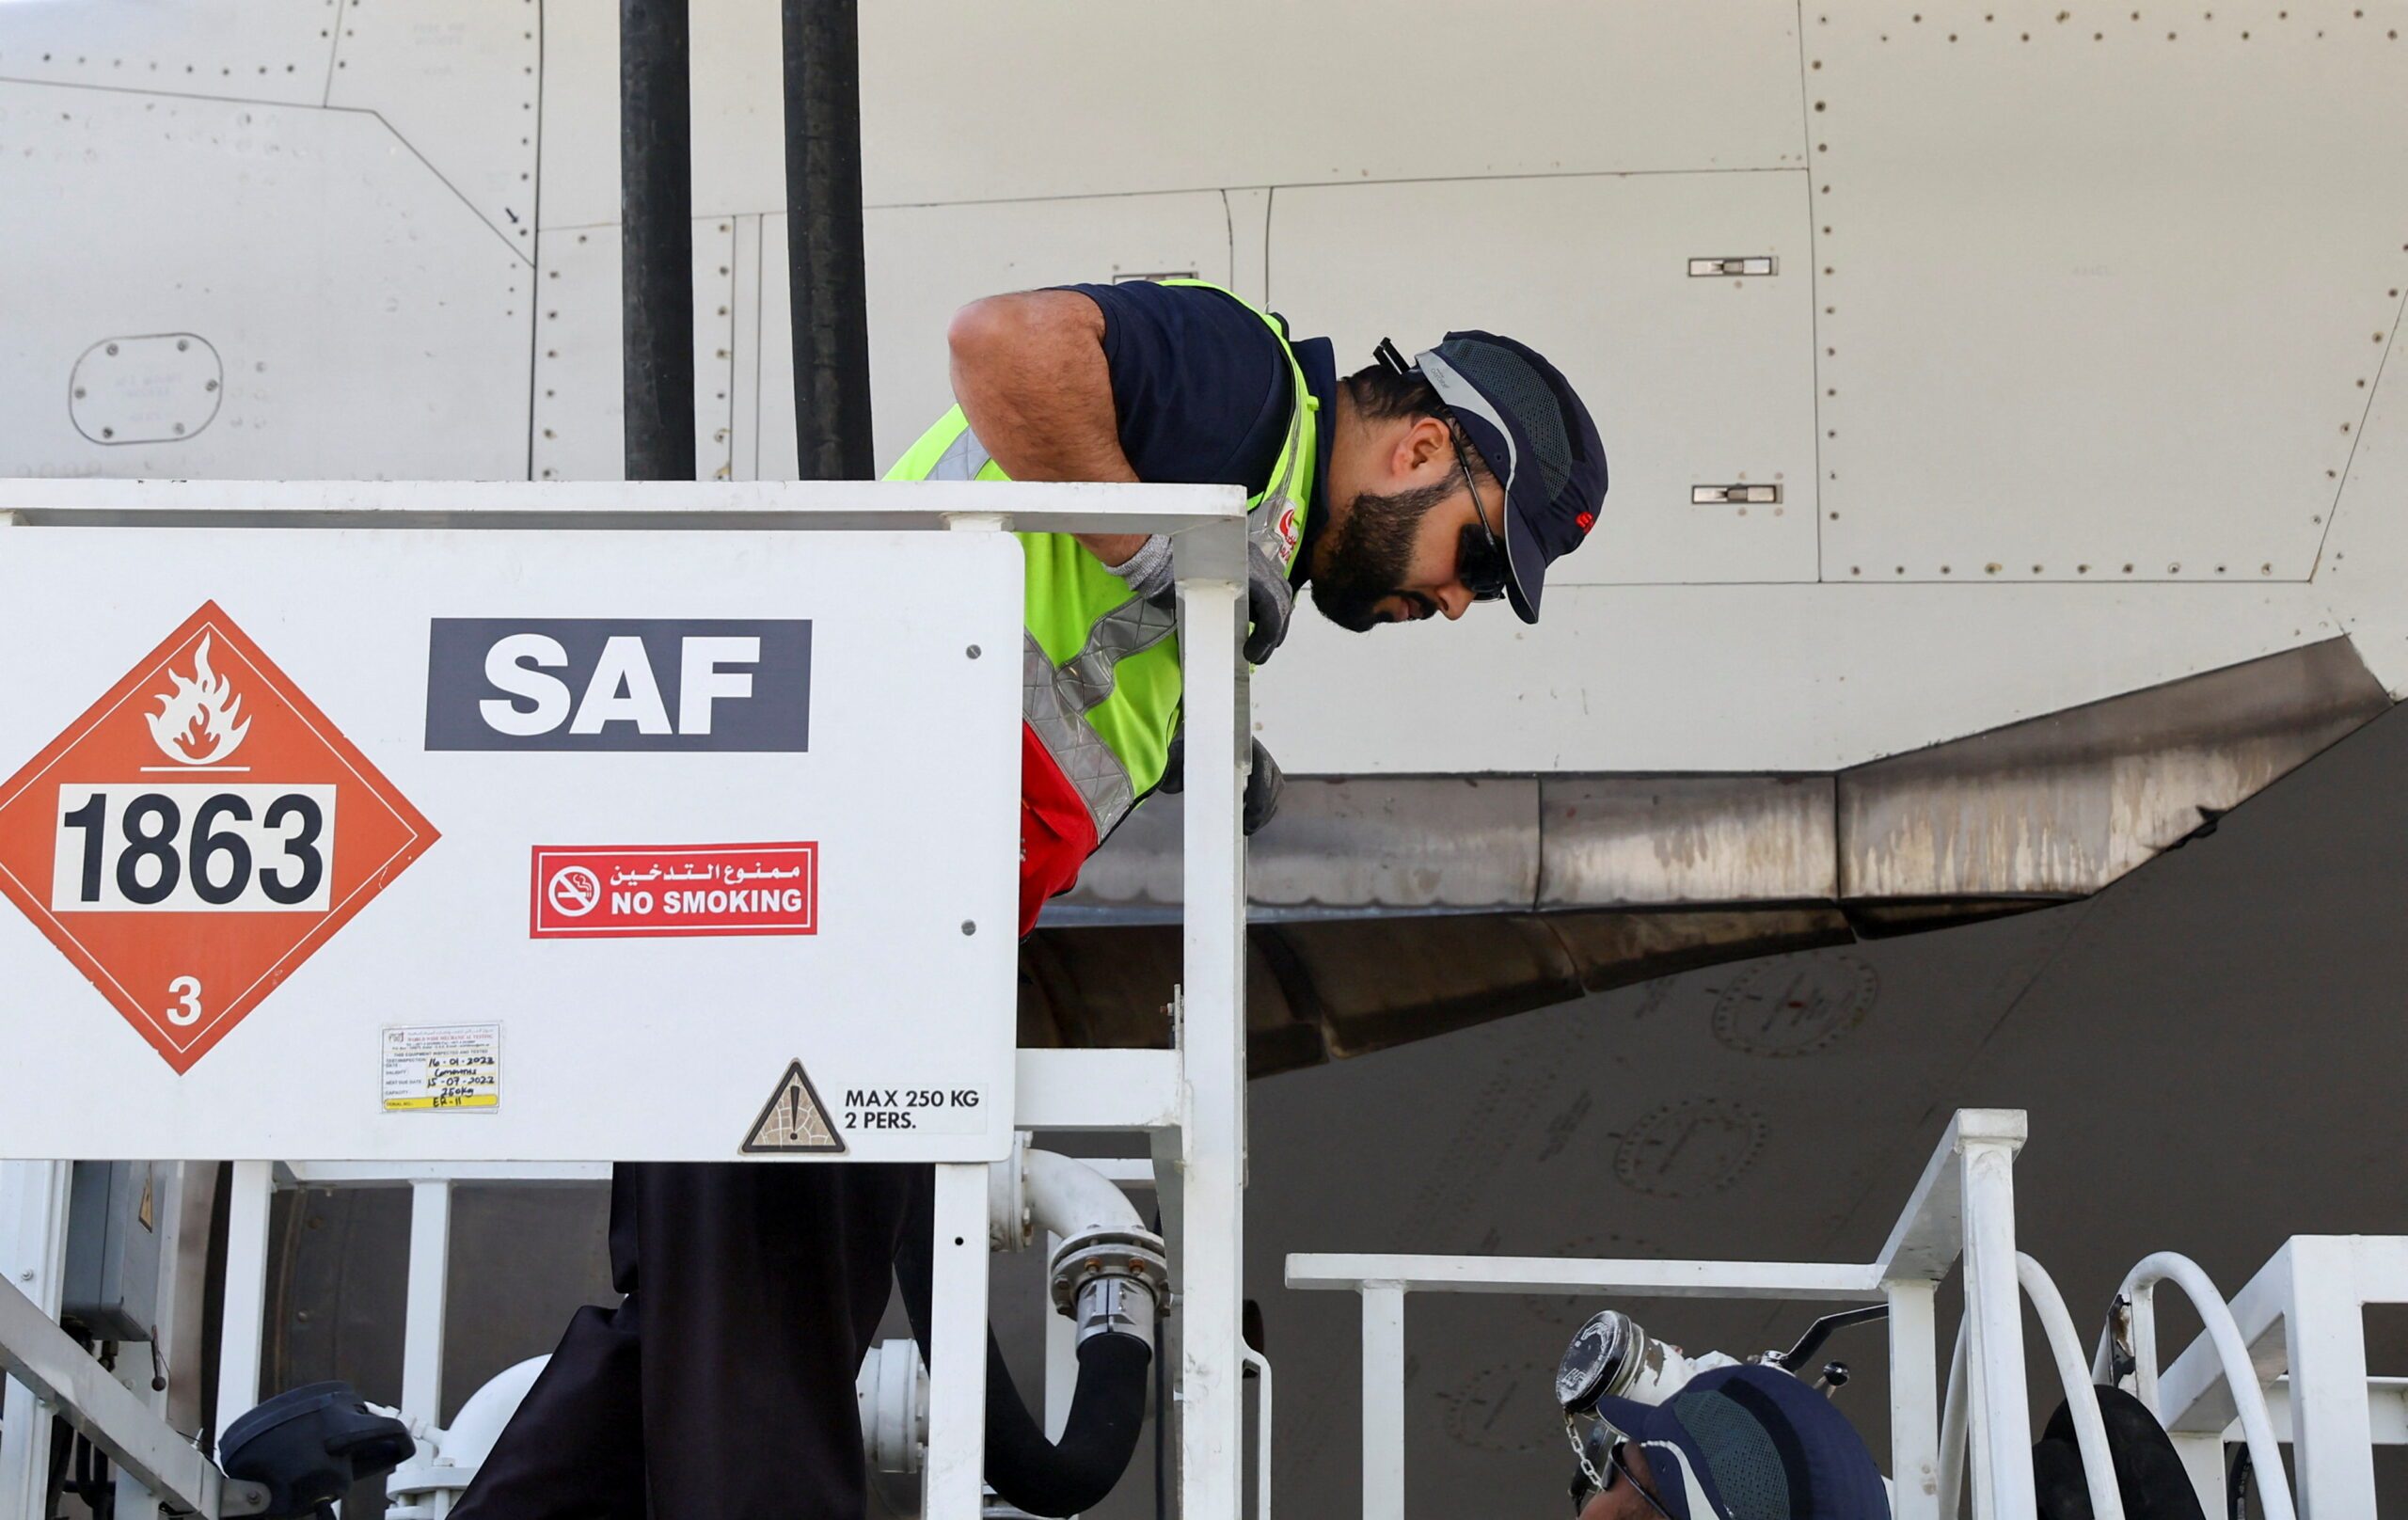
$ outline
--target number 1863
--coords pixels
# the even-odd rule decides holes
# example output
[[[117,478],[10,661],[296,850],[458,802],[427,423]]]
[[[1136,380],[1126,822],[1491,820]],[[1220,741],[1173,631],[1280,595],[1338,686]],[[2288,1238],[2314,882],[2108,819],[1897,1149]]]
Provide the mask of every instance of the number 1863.
[[[333,785],[135,784],[120,786],[63,785],[59,791],[51,905],[54,911],[323,911],[329,906],[336,797]]]

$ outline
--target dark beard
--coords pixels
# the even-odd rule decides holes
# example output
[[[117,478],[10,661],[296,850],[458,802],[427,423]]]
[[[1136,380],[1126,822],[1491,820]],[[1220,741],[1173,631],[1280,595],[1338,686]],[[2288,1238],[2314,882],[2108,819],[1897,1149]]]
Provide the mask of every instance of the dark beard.
[[[1396,594],[1435,608],[1425,595],[1402,590],[1422,519],[1458,488],[1451,480],[1391,495],[1359,492],[1342,521],[1331,522],[1324,564],[1313,568],[1310,590],[1315,606],[1327,619],[1351,631],[1365,632],[1382,623],[1376,604]]]

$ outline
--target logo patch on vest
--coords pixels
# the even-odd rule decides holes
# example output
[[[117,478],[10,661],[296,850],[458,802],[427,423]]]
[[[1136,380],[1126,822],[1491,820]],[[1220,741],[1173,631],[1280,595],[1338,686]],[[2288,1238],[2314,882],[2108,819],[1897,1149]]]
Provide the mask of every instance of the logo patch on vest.
[[[1292,565],[1300,545],[1300,508],[1292,501],[1282,505],[1273,521],[1273,531],[1282,549],[1282,564]]]

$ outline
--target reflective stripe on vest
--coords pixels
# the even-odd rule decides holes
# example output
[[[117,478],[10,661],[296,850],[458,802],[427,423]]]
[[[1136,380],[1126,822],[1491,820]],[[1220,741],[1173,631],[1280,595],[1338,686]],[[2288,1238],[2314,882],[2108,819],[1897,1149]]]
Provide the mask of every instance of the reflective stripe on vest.
[[[1299,404],[1292,409],[1289,431],[1271,483],[1249,513],[1248,539],[1263,548],[1284,572],[1292,574],[1293,560],[1301,546],[1303,475],[1307,451],[1300,446],[1310,408]],[[1307,394],[1299,371],[1296,381],[1300,393]]]
[[[1099,620],[1085,646],[1067,663],[1056,668],[1033,634],[1023,634],[1023,717],[1085,802],[1100,840],[1108,835],[1137,800],[1127,768],[1091,726],[1085,715],[1111,695],[1117,663],[1174,635],[1177,625],[1174,612],[1144,599],[1133,599]]]
[[[1085,804],[1099,840],[1106,836],[1135,804],[1135,790],[1125,766],[1088,722],[1086,715],[1112,694],[1117,663],[1174,635],[1177,627],[1175,611],[1134,597],[1098,619],[1081,650],[1057,668],[1032,632],[1023,634],[1023,716]],[[930,468],[927,480],[975,480],[993,457],[966,424]]]
[[[992,460],[992,456],[965,422],[961,431],[947,447],[925,478],[931,481],[974,481]]]

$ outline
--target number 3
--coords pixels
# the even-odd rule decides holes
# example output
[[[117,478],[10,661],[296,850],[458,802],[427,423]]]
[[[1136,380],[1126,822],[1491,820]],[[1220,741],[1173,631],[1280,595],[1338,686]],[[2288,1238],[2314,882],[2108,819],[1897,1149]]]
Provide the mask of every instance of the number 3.
[[[200,981],[192,975],[180,975],[169,983],[168,990],[178,1002],[178,1006],[167,1010],[166,1016],[170,1023],[182,1027],[197,1023],[202,1016],[203,1009],[199,1000],[202,989]]]

